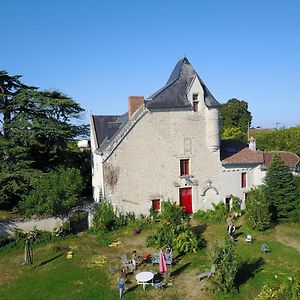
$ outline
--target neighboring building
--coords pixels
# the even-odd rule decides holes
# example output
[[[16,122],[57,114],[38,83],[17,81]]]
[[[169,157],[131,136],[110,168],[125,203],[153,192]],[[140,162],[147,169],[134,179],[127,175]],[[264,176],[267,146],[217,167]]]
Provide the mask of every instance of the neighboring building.
[[[207,209],[212,207],[212,203],[229,202],[232,195],[239,197],[243,206],[248,191],[254,186],[261,184],[264,176],[264,156],[262,151],[256,151],[254,139],[249,146],[241,141],[232,140],[219,142],[219,104],[202,81],[187,59],[183,58],[176,65],[165,86],[146,99],[140,96],[129,96],[128,101],[128,113],[121,115],[99,116],[91,115],[91,146],[93,162],[92,168],[94,201],[100,201],[105,198],[110,200],[115,206],[124,211],[133,211],[139,214],[148,214],[150,207],[159,211],[162,201],[170,199],[185,207],[186,212],[190,213],[200,209]]]

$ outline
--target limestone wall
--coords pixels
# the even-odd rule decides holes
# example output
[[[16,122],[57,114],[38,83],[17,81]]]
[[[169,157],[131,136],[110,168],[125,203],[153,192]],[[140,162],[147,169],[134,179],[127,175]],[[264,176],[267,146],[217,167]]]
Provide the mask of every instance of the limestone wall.
[[[203,190],[209,180],[215,185],[220,185],[220,174],[221,166],[219,156],[219,150],[215,152],[209,152],[206,141],[205,118],[204,107],[200,112],[174,110],[159,112],[148,112],[122,141],[104,164],[105,196],[117,206],[125,211],[134,211],[138,214],[148,213],[152,199],[158,199],[165,200],[170,199],[179,203],[179,187],[192,187],[193,201],[193,210],[210,208],[212,204],[204,201]],[[190,159],[190,180],[180,177],[180,159]],[[214,199],[216,202],[220,201],[220,195],[215,195]]]
[[[28,232],[32,230],[35,227],[40,230],[48,231],[52,232],[54,228],[58,228],[61,227],[64,221],[68,220],[64,218],[48,218],[46,219],[37,220],[21,221],[16,221],[0,222],[0,236],[5,236],[7,237],[13,235],[14,230],[18,228],[24,231],[24,232]]]

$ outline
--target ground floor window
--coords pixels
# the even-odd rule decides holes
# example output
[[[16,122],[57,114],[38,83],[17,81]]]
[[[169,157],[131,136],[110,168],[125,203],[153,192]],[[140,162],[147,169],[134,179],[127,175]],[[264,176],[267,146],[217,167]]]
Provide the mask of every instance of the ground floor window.
[[[157,212],[161,212],[160,211],[161,206],[160,199],[153,199],[152,202],[152,210]]]

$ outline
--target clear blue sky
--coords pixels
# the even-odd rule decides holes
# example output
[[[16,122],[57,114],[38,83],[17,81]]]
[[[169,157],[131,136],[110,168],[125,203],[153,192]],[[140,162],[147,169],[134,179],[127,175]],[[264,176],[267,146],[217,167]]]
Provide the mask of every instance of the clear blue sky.
[[[132,95],[142,95],[146,97],[164,85],[178,59],[187,56],[197,72],[219,102],[223,103],[232,98],[246,100],[253,115],[253,126],[275,127],[276,121],[288,127],[300,124],[300,1],[294,0],[285,1],[279,0],[194,0],[190,1],[162,0],[131,0],[108,1],[94,0],[0,0],[1,14],[0,68],[8,71],[10,75],[21,74],[25,83],[38,86],[43,89],[58,89],[79,102],[87,111],[85,118],[87,121],[89,109],[95,114],[120,114],[127,111],[127,96]]]

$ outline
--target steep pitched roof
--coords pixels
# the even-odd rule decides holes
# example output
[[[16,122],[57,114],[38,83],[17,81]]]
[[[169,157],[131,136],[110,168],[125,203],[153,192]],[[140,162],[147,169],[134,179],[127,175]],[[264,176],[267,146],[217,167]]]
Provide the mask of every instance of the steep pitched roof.
[[[92,118],[94,126],[97,141],[98,149],[101,145],[101,148],[108,144],[108,142],[121,128],[125,126],[128,121],[128,115],[126,112],[124,115],[118,116],[120,115],[102,116],[96,115],[92,115]]]
[[[222,163],[226,165],[227,164],[263,164],[264,162],[263,152],[259,150],[255,151],[253,151],[248,148],[245,148],[235,154],[223,160]]]
[[[199,80],[204,92],[204,101],[207,107],[216,107],[220,106],[219,102],[215,99],[203,82],[186,57],[178,61],[171,74],[165,86],[150,96],[147,100],[147,108],[176,108],[191,107],[191,103],[187,98],[187,94],[191,84],[197,76]]]

